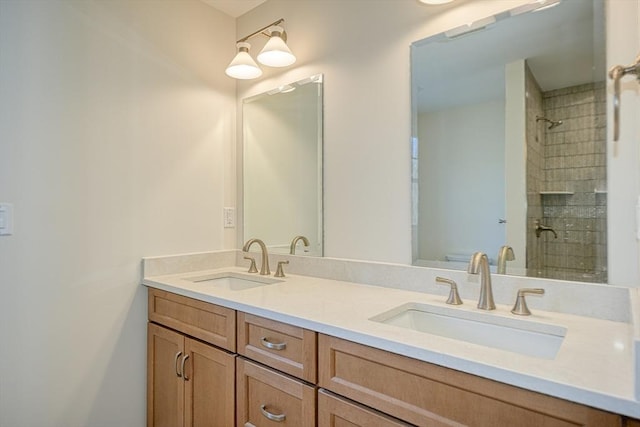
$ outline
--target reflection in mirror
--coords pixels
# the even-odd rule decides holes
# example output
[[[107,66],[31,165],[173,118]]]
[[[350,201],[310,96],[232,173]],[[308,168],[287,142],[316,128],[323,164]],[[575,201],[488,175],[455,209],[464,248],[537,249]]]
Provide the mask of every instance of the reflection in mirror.
[[[299,255],[323,256],[322,181],[322,98],[323,90],[322,75],[316,75],[309,78],[282,86],[243,101],[243,219],[244,240],[257,237],[265,242],[271,253],[289,253],[293,251]]]
[[[604,7],[602,0],[565,1],[556,7],[541,11],[524,13],[517,9],[483,21],[484,28],[462,27],[414,43],[411,48],[413,118],[412,160],[413,212],[413,258],[416,265],[458,269],[466,268],[472,253],[480,251],[488,254],[493,268],[513,274],[591,282],[607,282],[606,237],[606,129]]]

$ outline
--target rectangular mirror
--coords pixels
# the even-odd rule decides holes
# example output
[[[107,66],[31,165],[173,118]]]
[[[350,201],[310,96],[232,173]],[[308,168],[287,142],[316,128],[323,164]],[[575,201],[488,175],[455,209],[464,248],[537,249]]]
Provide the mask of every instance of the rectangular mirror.
[[[315,75],[308,78],[282,86],[261,94],[243,100],[243,227],[244,241],[253,238],[262,239],[272,253],[291,253],[293,240],[296,255],[322,256],[323,250],[323,82],[323,75]]]
[[[473,251],[487,252],[495,271],[503,245],[511,247],[516,258],[506,262],[506,273],[567,280],[607,283],[606,162],[606,121],[604,4],[602,0],[564,1],[547,9],[534,10],[534,3],[416,42],[411,47],[413,122],[412,172],[413,204],[413,263],[417,265],[465,270]]]

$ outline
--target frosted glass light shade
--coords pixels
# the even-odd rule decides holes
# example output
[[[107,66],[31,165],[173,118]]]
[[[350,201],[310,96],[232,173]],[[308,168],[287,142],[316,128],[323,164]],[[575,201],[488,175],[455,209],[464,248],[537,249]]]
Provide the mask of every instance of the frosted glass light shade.
[[[257,57],[259,62],[265,65],[273,67],[284,67],[295,63],[296,58],[281,37],[283,31],[282,27],[274,26],[270,30],[270,38],[262,50]]]
[[[248,52],[251,44],[245,42],[237,43],[238,52],[226,69],[225,73],[232,78],[241,79],[251,79],[259,77],[262,75],[262,71],[253,59]]]

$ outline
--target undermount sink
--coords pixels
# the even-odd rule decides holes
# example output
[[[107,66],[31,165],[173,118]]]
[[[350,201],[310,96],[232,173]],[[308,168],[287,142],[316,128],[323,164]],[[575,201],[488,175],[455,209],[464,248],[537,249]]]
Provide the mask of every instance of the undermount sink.
[[[407,303],[368,319],[373,321],[458,340],[544,359],[554,359],[561,345],[566,334],[566,328],[560,326],[541,323],[533,321],[500,316],[490,313],[484,313],[417,303]]]
[[[196,282],[210,282],[211,285],[233,291],[244,290],[273,284],[282,282],[282,280],[275,279],[267,277],[257,276],[232,272],[221,272],[212,274],[194,277],[188,277],[184,279],[195,283]]]

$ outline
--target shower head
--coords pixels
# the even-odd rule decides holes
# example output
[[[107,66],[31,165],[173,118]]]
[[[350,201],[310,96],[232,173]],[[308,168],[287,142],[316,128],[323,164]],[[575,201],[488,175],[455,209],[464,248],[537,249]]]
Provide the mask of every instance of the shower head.
[[[545,117],[538,116],[536,119],[536,122],[540,121],[544,121],[550,124],[548,128],[549,130],[559,126],[563,124],[563,121],[561,120],[552,120]]]

